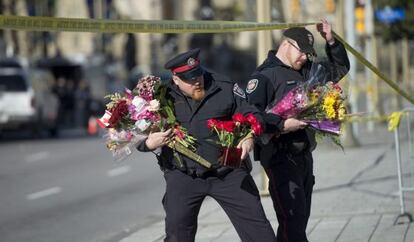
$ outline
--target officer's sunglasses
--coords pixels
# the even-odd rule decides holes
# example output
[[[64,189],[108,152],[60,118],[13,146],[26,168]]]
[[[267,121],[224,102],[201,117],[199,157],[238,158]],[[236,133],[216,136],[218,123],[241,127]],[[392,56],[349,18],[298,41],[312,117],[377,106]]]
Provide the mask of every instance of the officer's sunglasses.
[[[297,46],[293,43],[291,41],[287,40],[287,42],[291,45],[297,50],[301,53],[305,54],[308,60],[311,61],[315,58],[315,55],[310,53],[305,53]]]

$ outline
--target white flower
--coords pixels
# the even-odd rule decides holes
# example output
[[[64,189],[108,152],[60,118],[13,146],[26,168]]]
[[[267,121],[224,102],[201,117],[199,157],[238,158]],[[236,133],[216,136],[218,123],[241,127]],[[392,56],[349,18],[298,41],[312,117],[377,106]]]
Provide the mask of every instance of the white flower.
[[[135,126],[142,132],[146,130],[151,124],[152,123],[144,119],[142,119],[137,121],[136,120]]]
[[[146,100],[138,96],[135,96],[133,100],[132,99],[132,103],[135,107],[135,111],[137,112],[140,112],[145,106],[147,104]]]
[[[150,103],[150,108],[149,106],[148,110],[154,112],[159,111],[160,107],[160,104],[158,100],[154,99],[155,100],[151,100]]]

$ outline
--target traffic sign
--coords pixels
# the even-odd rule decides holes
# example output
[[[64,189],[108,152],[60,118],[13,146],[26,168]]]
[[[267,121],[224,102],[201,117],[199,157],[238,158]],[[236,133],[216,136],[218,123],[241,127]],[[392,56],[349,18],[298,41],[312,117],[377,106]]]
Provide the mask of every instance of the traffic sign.
[[[387,24],[396,22],[404,19],[405,18],[405,14],[404,9],[399,7],[397,8],[392,8],[388,6],[383,9],[377,10],[375,11],[375,15],[378,21],[382,22]]]

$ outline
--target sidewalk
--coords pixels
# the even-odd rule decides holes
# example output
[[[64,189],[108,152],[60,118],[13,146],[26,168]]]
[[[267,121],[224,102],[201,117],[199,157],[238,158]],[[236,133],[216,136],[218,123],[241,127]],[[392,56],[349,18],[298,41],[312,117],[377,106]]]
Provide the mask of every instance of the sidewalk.
[[[344,153],[340,149],[329,144],[321,144],[314,153],[314,167],[316,182],[312,204],[312,212],[307,231],[309,240],[313,242],[350,241],[401,242],[399,241],[414,242],[414,223],[408,223],[407,216],[399,219],[400,224],[394,225],[395,220],[400,213],[396,159],[393,133],[387,132],[385,127],[377,127],[374,133],[368,133],[364,130],[360,131],[359,140],[363,146],[356,148],[346,148]],[[202,206],[199,217],[199,224],[196,241],[201,242],[213,241],[218,242],[227,242],[240,241],[231,223],[223,211],[213,199],[208,198]],[[162,221],[138,230],[120,242],[147,242],[163,241],[164,233],[164,222]],[[262,197],[262,202],[268,218],[276,232],[277,222],[270,197]],[[414,192],[405,192],[406,212],[414,214]],[[261,172],[256,172],[254,177],[259,187],[261,186]],[[407,142],[401,142],[401,150],[407,150]],[[408,165],[413,172],[414,163],[412,159]],[[411,182],[405,186],[414,186]]]

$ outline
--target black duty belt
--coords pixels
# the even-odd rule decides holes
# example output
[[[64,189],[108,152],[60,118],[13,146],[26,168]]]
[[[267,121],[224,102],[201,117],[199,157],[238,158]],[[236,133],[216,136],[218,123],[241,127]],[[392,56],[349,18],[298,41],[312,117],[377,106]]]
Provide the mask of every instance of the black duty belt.
[[[287,152],[296,155],[296,154],[300,154],[304,152],[309,150],[309,143],[305,141],[293,142],[282,142],[278,141],[280,142],[276,142],[276,147],[278,151]]]
[[[194,178],[198,178],[205,179],[211,177],[217,177],[217,176],[214,170],[210,170],[203,172],[201,172],[193,170],[194,171],[188,171],[187,174],[192,177]]]
[[[222,178],[232,171],[233,169],[234,168],[224,167],[219,167],[217,168],[216,168],[202,172],[201,171],[193,170],[190,169],[186,171],[182,171],[191,177],[195,178],[208,179],[206,178],[213,177]]]

